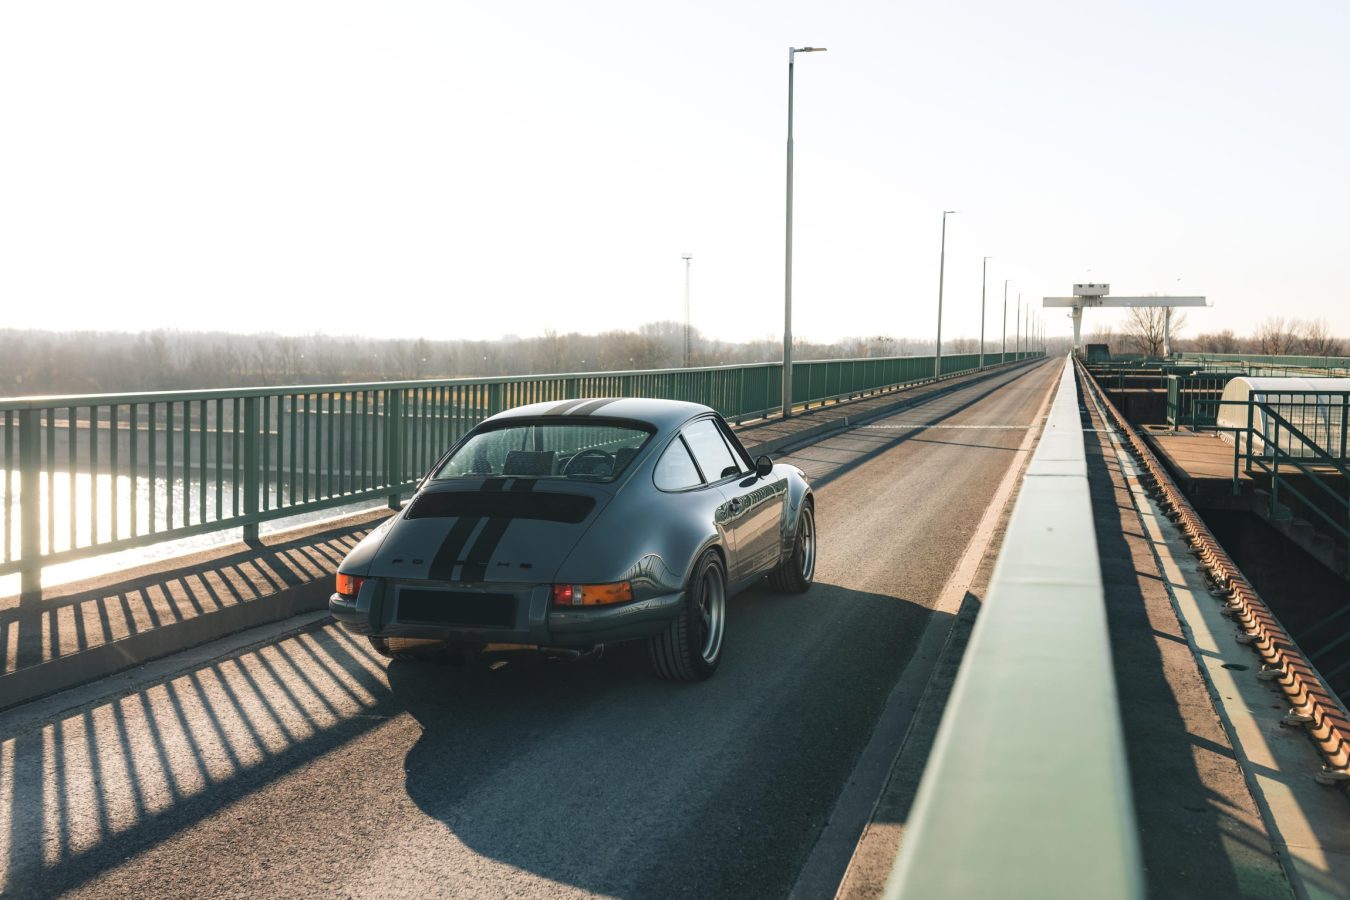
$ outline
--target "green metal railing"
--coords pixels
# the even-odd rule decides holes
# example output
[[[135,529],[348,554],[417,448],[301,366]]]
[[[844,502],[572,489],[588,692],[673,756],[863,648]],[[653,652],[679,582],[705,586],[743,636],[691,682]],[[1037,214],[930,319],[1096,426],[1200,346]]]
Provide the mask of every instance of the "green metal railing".
[[[1240,473],[1262,472],[1270,477],[1270,515],[1280,515],[1282,492],[1299,499],[1305,511],[1330,527],[1333,533],[1350,541],[1350,407],[1350,391],[1285,390],[1243,400],[1218,402],[1219,407],[1239,407],[1239,420],[1246,422],[1237,426],[1214,425],[1214,429],[1234,434],[1233,490],[1238,493]]]
[[[942,718],[884,895],[889,900],[916,898],[1142,898],[1145,890],[1106,611],[1075,370],[1071,360],[1062,373],[1046,424],[1022,481],[993,573]]]
[[[1179,359],[1186,362],[1196,362],[1208,365],[1239,366],[1248,367],[1249,374],[1296,374],[1308,372],[1320,375],[1350,375],[1350,357],[1290,355],[1196,353],[1179,354]]]
[[[1175,430],[1180,427],[1189,427],[1193,430],[1215,426],[1221,397],[1227,384],[1232,378],[1245,376],[1247,372],[1240,370],[1203,370],[1179,374],[1168,374],[1164,376],[1167,388],[1167,423]]]
[[[648,397],[687,400],[711,406],[733,422],[765,416],[781,408],[781,364],[490,378],[0,399],[0,442],[4,477],[0,487],[0,576],[21,572],[21,593],[36,594],[44,566],[241,526],[246,540],[255,539],[260,522],[384,497],[395,507],[438,456],[478,422],[502,410],[534,402],[595,397]],[[794,405],[805,407],[933,380],[931,356],[794,362]],[[943,377],[977,370],[980,357],[969,354],[943,357]],[[986,369],[1043,354],[985,354]]]

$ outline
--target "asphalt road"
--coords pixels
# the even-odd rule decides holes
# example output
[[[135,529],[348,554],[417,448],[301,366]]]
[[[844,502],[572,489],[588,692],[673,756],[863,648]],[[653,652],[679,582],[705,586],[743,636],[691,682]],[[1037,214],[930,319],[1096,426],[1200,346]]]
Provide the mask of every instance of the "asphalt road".
[[[816,482],[820,544],[817,584],[808,594],[788,597],[758,587],[731,602],[724,661],[714,679],[698,685],[667,684],[649,675],[641,648],[618,648],[597,663],[574,665],[531,660],[463,669],[427,664],[387,663],[332,626],[284,637],[17,732],[0,724],[0,887],[15,895],[162,896],[557,896],[585,892],[626,896],[784,896],[792,886],[966,544],[1060,366],[1054,361],[999,375],[791,454]]]

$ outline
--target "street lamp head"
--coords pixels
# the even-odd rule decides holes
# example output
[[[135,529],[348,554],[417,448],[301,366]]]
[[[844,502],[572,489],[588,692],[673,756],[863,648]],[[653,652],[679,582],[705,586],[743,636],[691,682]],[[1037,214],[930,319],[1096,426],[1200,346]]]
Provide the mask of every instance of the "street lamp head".
[[[951,210],[944,210],[943,212],[944,216],[946,215],[953,214],[957,214],[958,212],[959,211]]]

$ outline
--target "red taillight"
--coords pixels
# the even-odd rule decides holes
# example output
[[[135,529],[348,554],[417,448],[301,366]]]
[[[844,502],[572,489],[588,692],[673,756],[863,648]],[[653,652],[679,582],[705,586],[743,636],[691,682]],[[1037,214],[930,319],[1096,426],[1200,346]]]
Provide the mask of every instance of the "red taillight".
[[[359,591],[364,579],[359,577],[354,576],[339,572],[336,576],[336,592],[340,595],[354,597]]]
[[[552,586],[551,599],[553,605],[564,606],[603,605],[627,602],[633,599],[632,583],[625,581],[616,583],[602,584],[556,584]]]

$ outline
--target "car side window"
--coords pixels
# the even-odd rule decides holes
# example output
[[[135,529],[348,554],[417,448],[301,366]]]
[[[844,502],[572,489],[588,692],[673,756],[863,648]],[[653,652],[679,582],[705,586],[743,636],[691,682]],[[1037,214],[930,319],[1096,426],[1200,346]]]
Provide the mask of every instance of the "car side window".
[[[685,427],[683,434],[695,459],[708,481],[713,482],[729,476],[740,474],[743,470],[728,447],[715,422],[705,418],[696,421]]]
[[[754,470],[754,464],[748,452],[731,431],[728,425],[723,421],[719,421],[718,424],[724,438],[745,471],[748,472]]]
[[[668,491],[681,490],[700,485],[703,481],[683,441],[678,436],[666,450],[656,465],[654,473],[654,482],[657,488]]]

